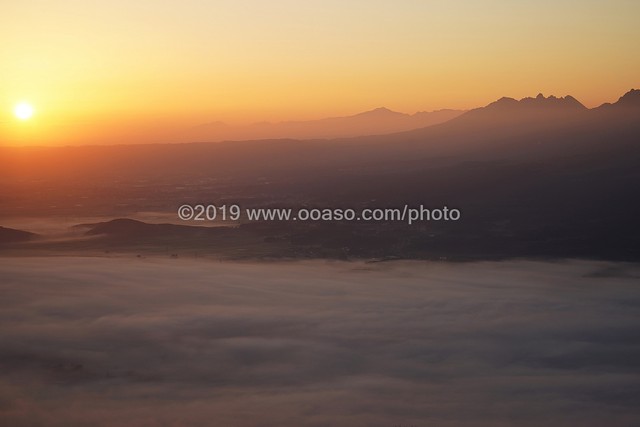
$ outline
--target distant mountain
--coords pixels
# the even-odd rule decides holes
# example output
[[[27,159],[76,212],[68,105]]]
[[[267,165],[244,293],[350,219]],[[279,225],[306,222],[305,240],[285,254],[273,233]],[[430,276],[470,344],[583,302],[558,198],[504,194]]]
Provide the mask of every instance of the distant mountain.
[[[573,109],[584,110],[587,108],[572,96],[567,96],[558,98],[552,95],[547,97],[540,93],[535,98],[531,97],[526,97],[520,100],[504,97],[480,109],[487,110],[496,109],[521,110],[526,109],[530,110],[535,109]]]
[[[640,109],[623,107],[636,105],[639,91],[635,90],[626,94],[615,103],[589,110],[569,95],[562,98],[540,96],[518,100],[503,98],[486,106],[469,111],[442,123],[391,134],[320,140],[279,139],[213,143],[59,147],[0,147],[0,158],[6,159],[0,173],[4,182],[46,182],[56,179],[81,183],[94,179],[139,180],[160,182],[170,185],[196,177],[204,182],[218,183],[222,180],[259,179],[263,182],[286,179],[287,175],[295,173],[310,179],[342,169],[354,170],[365,164],[383,170],[393,169],[395,162],[421,162],[425,160],[456,156],[466,159],[502,159],[511,157],[571,155],[584,155],[595,150],[609,150],[633,144],[632,154],[640,151],[636,137],[640,123],[637,113]],[[357,121],[361,117],[385,117],[408,116],[385,109],[377,109],[348,118],[324,119],[328,121]],[[144,199],[152,196],[143,192],[136,196]],[[126,190],[134,193],[138,187],[131,187]]]
[[[610,103],[606,103],[597,108],[601,110],[616,109],[618,110],[623,109],[640,109],[640,90],[635,89],[631,89],[631,90],[618,99],[618,101],[612,104]]]
[[[297,173],[295,181],[318,179],[337,170],[356,170],[363,165],[383,171],[395,169],[397,164],[418,164],[429,159],[455,158],[477,160],[558,156],[583,156],[604,150],[626,149],[628,158],[640,152],[637,140],[640,124],[638,113],[640,109],[622,107],[636,105],[639,90],[626,93],[617,103],[589,110],[570,96],[561,98],[540,96],[519,100],[503,98],[484,107],[469,111],[443,123],[391,134],[312,141],[289,139],[210,143],[105,146],[0,148],[0,157],[7,160],[0,170],[0,176],[6,183],[68,180],[80,183],[96,179],[110,179],[122,181],[141,180],[172,185],[193,178],[216,186],[223,180],[273,182]],[[376,109],[350,118],[378,116],[385,117],[406,116],[384,109]],[[136,196],[144,200],[152,196],[143,192]],[[137,186],[126,189],[136,193]]]
[[[640,90],[632,89],[620,98],[620,99],[614,104],[618,106],[627,107],[640,108]]]
[[[101,235],[135,240],[136,239],[152,237],[154,238],[178,235],[186,237],[198,235],[204,233],[210,232],[213,228],[184,225],[166,224],[151,224],[136,220],[125,218],[119,218],[109,221],[92,224],[84,224],[75,227],[89,228],[85,234],[89,236]]]
[[[427,157],[450,156],[462,156],[469,159],[524,158],[531,156],[538,158],[546,156],[581,156],[599,150],[609,150],[632,144],[640,126],[640,108],[635,108],[639,91],[632,90],[615,103],[592,109],[587,108],[572,96],[559,97],[539,95],[518,100],[504,97],[484,107],[476,108],[442,124],[396,134],[392,136],[399,151],[403,147],[408,151],[418,152]],[[386,137],[368,138],[368,142],[385,141]],[[633,152],[640,152],[637,143],[633,148]]]
[[[455,223],[434,222],[410,225],[400,222],[307,222],[283,223],[276,221],[244,224],[236,228],[145,224],[127,219],[91,225],[88,234],[98,236],[92,244],[109,246],[147,244],[175,248],[183,243],[213,250],[223,247],[241,254],[248,247],[259,247],[261,251],[311,256],[342,253],[350,256],[455,257],[468,259],[517,256],[592,257],[638,261],[640,252],[640,200],[640,111],[637,90],[631,90],[614,103],[588,110],[572,97],[538,96],[519,100],[504,98],[439,124],[394,134],[323,140],[278,139],[234,142],[123,146],[97,146],[42,148],[0,148],[0,158],[8,166],[0,168],[0,188],[5,199],[17,202],[1,204],[6,216],[42,214],[42,206],[54,206],[59,215],[78,215],[78,203],[93,216],[123,217],[139,212],[174,212],[177,203],[239,204],[242,208],[276,206],[361,207],[444,206],[461,209],[462,220]],[[382,109],[364,113],[365,117],[389,117],[401,114]]]
[[[29,232],[15,229],[7,228],[0,226],[0,245],[4,244],[25,242],[31,240],[37,236],[36,234]]]
[[[535,97],[528,97],[518,100],[512,98],[504,97],[484,107],[474,109],[465,114],[461,115],[462,120],[456,123],[475,121],[488,121],[490,125],[514,123],[522,124],[526,122],[553,121],[551,122],[565,121],[588,111],[590,111],[572,96],[558,97],[553,96],[546,97],[542,94],[539,94]]]
[[[190,142],[199,141],[245,140],[282,138],[311,139],[336,138],[394,133],[428,126],[444,122],[460,115],[465,111],[447,109],[430,112],[419,112],[412,115],[396,112],[383,107],[346,117],[337,117],[306,121],[290,121],[275,123],[264,122],[241,126],[233,126],[220,122],[214,122],[193,128],[180,137],[181,140]]]

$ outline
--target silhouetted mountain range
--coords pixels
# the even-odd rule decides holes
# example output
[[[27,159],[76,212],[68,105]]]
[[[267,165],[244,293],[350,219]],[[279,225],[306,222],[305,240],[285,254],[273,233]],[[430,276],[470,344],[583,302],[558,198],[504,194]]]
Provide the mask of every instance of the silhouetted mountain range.
[[[120,218],[112,220],[93,224],[82,224],[76,227],[86,228],[85,236],[105,236],[116,237],[127,240],[136,239],[142,239],[172,236],[176,235],[180,237],[194,237],[199,234],[205,233],[215,229],[206,227],[170,224],[151,224],[136,220],[125,218]]]
[[[5,244],[17,243],[24,242],[34,239],[37,235],[33,233],[29,232],[0,226],[0,245]]]
[[[628,92],[618,99],[618,101],[612,104],[610,103],[606,103],[597,108],[606,109],[612,107],[620,109],[631,108],[633,109],[640,108],[640,90],[633,89]]]
[[[392,133],[424,127],[444,122],[460,115],[465,111],[447,109],[430,112],[419,112],[412,115],[393,111],[383,107],[346,117],[337,117],[305,121],[290,121],[275,123],[264,122],[247,125],[229,125],[222,122],[214,122],[192,128],[179,138],[183,141],[211,141],[234,140],[247,140],[281,138],[314,139],[335,138]]]
[[[640,91],[632,90],[614,103],[588,110],[572,97],[539,97],[516,100],[504,98],[483,108],[473,110],[443,123],[396,134],[328,140],[269,140],[236,142],[122,146],[94,146],[51,148],[0,148],[7,167],[0,168],[0,185],[6,202],[1,207],[0,215],[35,215],[48,205],[52,214],[77,215],[79,210],[96,215],[122,217],[141,211],[172,212],[182,203],[239,204],[243,207],[285,206],[352,207],[445,206],[460,208],[464,218],[458,223],[431,223],[413,226],[397,223],[283,223],[245,224],[231,233],[243,233],[250,244],[266,244],[280,254],[379,256],[479,258],[517,256],[584,257],[637,260],[640,255],[640,227],[636,224],[640,211]],[[120,232],[122,241],[135,241],[135,235],[172,234],[172,225],[161,229],[135,223],[134,232]],[[109,236],[129,226],[118,223],[103,226]],[[194,230],[188,233],[217,233]],[[228,244],[238,241],[236,234]]]
[[[529,97],[518,100],[512,98],[504,97],[481,109],[486,110],[502,109],[500,110],[528,109],[576,109],[583,110],[587,108],[584,105],[571,96],[567,96],[558,98],[552,95],[547,97],[540,93],[535,98]]]

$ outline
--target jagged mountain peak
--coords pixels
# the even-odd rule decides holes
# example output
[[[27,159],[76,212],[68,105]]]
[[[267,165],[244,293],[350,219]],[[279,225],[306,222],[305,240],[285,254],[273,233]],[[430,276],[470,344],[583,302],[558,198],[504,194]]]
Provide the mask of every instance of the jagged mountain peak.
[[[614,105],[617,105],[631,107],[640,107],[640,90],[636,89],[632,89],[626,93],[621,97],[619,99]]]

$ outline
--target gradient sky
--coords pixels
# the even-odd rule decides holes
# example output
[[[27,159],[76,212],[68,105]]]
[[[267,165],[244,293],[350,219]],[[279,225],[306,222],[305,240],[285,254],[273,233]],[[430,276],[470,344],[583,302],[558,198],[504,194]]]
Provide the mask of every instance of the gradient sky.
[[[640,86],[640,55],[636,54],[640,31],[640,3],[636,0],[437,1],[293,0],[183,0],[45,1],[21,0],[0,3],[0,141],[1,145],[104,143],[167,141],[180,129],[211,121],[241,122],[305,119],[351,114],[381,106],[405,112],[482,106],[502,96],[534,96],[539,92],[561,96],[571,94],[590,107],[614,100],[631,88]],[[20,122],[12,115],[15,104],[25,99],[36,107],[36,114],[30,121]]]

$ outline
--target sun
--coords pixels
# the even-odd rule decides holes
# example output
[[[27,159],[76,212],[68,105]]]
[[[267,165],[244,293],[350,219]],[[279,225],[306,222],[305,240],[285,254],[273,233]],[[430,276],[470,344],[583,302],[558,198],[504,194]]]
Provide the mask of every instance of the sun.
[[[14,114],[18,119],[22,120],[26,120],[30,119],[33,115],[34,114],[34,110],[33,106],[28,103],[24,102],[20,102],[15,106],[14,110]]]

